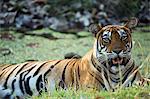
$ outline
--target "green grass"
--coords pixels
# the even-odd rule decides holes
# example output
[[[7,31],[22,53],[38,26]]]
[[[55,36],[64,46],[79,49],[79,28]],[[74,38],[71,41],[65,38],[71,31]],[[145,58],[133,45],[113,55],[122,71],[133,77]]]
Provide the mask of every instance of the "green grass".
[[[53,40],[51,40],[43,37],[26,35],[22,38],[22,34],[11,31],[8,32],[13,35],[15,38],[14,40],[2,40],[0,39],[0,64],[19,63],[23,62],[27,60],[42,60],[59,59],[63,59],[65,54],[70,52],[74,52],[79,54],[83,56],[85,54],[93,47],[94,39],[90,33],[86,32],[80,32],[77,34],[81,36],[81,38],[77,38],[75,35],[71,34],[63,34],[58,32],[54,32],[50,30],[46,29],[41,29],[43,30],[39,30],[32,32],[36,34],[48,33],[46,34],[51,34],[56,37],[61,39]],[[95,98],[100,99],[106,98],[107,99],[113,99],[111,98],[118,99],[122,99],[126,98],[127,99],[142,99],[139,97],[150,97],[150,86],[148,87],[136,87],[132,88],[120,89],[115,92],[111,92],[101,91],[100,92],[92,90],[82,90],[74,91],[73,89],[67,90],[63,90],[55,91],[51,93],[42,93],[42,95],[38,97],[39,96],[34,96],[30,98],[34,99],[40,99],[59,98],[66,98],[70,99],[71,96],[74,99],[78,98],[87,99]],[[139,66],[143,65],[140,71],[144,77],[150,77],[150,33],[147,33],[136,31],[131,35],[133,35],[133,39],[135,42],[134,47],[132,51],[132,55],[137,65]],[[4,50],[2,51],[1,49],[8,49],[12,52],[8,54],[4,54],[8,52]]]
[[[0,54],[0,64],[5,63],[18,63],[23,62],[26,60],[33,60],[31,59],[37,60],[41,60],[58,59],[63,59],[65,54],[69,52],[75,52],[81,54],[79,55],[84,55],[91,47],[92,49],[93,38],[90,36],[87,35],[90,35],[90,33],[86,32],[81,32],[77,34],[81,35],[79,34],[83,35],[81,36],[85,35],[89,36],[87,37],[78,39],[72,34],[62,34],[57,32],[53,32],[46,30],[48,29],[44,30],[34,31],[37,33],[35,34],[40,34],[46,31],[49,34],[51,34],[55,36],[55,37],[62,38],[57,40],[52,40],[41,37],[35,36],[31,36],[27,35],[20,39],[18,38],[22,35],[18,33],[10,32],[10,33],[14,35],[16,39],[14,41],[6,40],[0,40],[0,48],[6,48],[10,49],[12,53],[8,55],[3,56],[5,55]],[[37,46],[30,47],[29,44],[33,44],[31,43],[35,43]]]
[[[144,88],[140,87],[128,88],[116,90],[115,92],[108,91],[110,92],[104,91],[99,91],[101,92],[94,90],[77,90],[77,91],[72,89],[66,90],[64,90],[54,91],[50,93],[46,92],[42,93],[42,95],[40,96],[33,96],[28,99],[63,99],[61,98],[66,99],[71,99],[69,98],[74,99],[137,99],[135,98],[139,99],[143,98],[144,99],[149,99],[150,95],[150,86],[148,87],[142,87]]]

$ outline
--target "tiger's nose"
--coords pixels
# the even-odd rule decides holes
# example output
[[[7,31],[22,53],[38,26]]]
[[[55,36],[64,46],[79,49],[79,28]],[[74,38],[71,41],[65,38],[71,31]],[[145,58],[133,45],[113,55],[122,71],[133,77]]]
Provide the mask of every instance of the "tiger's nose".
[[[118,54],[123,50],[117,49],[112,51],[115,52],[117,54]]]

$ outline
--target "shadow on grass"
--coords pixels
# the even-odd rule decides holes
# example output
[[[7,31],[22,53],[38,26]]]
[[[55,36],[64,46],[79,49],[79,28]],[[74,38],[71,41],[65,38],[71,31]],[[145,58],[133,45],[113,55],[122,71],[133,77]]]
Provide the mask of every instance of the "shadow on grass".
[[[20,39],[24,37],[25,35],[34,36],[42,37],[48,39],[53,40],[62,39],[57,37],[56,37],[51,34],[45,33],[40,34],[32,33],[22,33],[21,32],[22,36],[20,36]]]

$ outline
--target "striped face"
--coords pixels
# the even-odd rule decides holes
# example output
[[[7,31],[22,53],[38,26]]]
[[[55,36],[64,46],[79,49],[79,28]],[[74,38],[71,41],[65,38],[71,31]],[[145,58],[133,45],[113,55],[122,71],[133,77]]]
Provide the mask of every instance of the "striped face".
[[[103,64],[109,64],[110,68],[111,66],[113,70],[114,67],[122,66],[125,66],[129,59],[130,59],[131,55],[132,41],[131,36],[130,29],[123,26],[111,25],[110,26],[106,26],[101,29],[96,35],[96,40],[94,46],[95,57]]]

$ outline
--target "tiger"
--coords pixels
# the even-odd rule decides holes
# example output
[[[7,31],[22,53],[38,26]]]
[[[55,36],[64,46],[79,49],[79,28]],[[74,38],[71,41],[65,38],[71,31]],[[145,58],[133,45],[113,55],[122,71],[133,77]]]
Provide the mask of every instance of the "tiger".
[[[131,52],[133,44],[132,43],[132,35],[131,37],[132,30],[137,24],[138,20],[135,18],[133,18],[123,25],[110,25],[102,26],[99,24],[94,24],[90,25],[89,30],[93,35],[95,39],[94,41],[93,48],[86,54],[80,58],[75,58],[58,60],[38,61],[30,61],[18,64],[9,65],[4,65],[0,66],[0,98],[14,99],[15,98],[21,99],[27,96],[40,95],[42,91],[48,91],[48,90],[52,91],[60,88],[66,90],[71,87],[76,89],[76,90],[84,88],[92,88],[98,90],[114,91],[120,87],[128,87],[136,84],[140,86],[149,85],[150,81],[149,79],[144,77],[140,74],[139,69],[134,60],[131,56]]]

